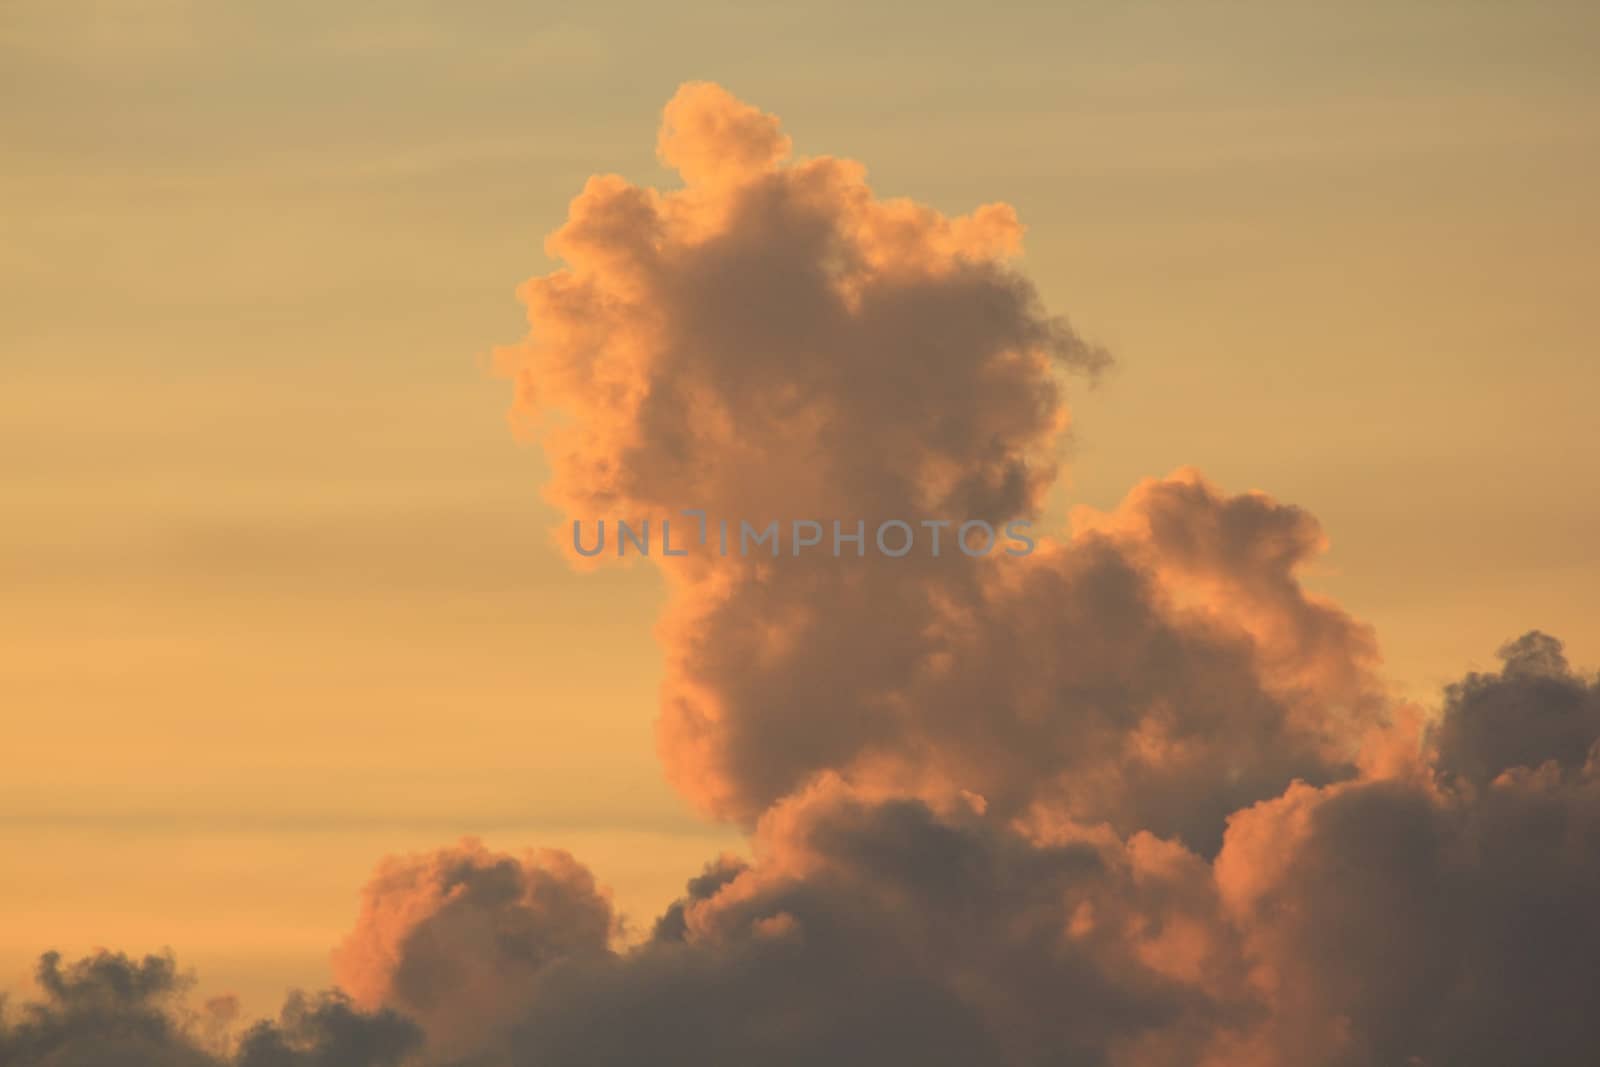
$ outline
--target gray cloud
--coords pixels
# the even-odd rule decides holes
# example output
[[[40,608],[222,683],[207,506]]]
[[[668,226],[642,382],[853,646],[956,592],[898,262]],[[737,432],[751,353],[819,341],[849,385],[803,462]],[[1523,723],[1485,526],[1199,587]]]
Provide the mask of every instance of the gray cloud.
[[[1500,649],[1503,668],[1499,673],[1470,674],[1446,693],[1446,712],[1435,737],[1441,770],[1481,786],[1513,766],[1535,767],[1549,760],[1568,773],[1582,767],[1593,757],[1595,743],[1600,740],[1600,680],[1580,677],[1569,670],[1560,640],[1534,630]]]
[[[41,956],[35,976],[41,999],[24,1004],[17,1020],[0,1017],[0,1065],[7,1067],[394,1067],[421,1044],[421,1030],[388,1009],[369,1014],[354,1010],[345,994],[291,995],[279,1020],[258,1022],[242,1035],[235,1049],[226,1032],[236,1006],[229,997],[209,1002],[199,1011],[189,1010],[184,997],[193,980],[180,972],[172,955],[135,958],[103,950],[68,964],[56,952]]]

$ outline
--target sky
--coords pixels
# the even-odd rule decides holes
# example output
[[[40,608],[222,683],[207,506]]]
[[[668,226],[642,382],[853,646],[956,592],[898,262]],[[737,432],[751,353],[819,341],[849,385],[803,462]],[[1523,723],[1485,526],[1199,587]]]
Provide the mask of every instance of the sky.
[[[1300,577],[1376,632],[1387,690],[1437,715],[1441,689],[1528,629],[1559,635],[1576,665],[1600,663],[1600,522],[1593,303],[1600,134],[1595,8],[1587,3],[1068,3],[996,6],[622,4],[568,15],[502,2],[356,4],[12,1],[0,7],[0,667],[0,986],[22,989],[41,951],[176,949],[209,990],[230,990],[264,1013],[291,987],[327,985],[378,857],[432,850],[470,833],[494,848],[569,848],[609,887],[636,940],[709,856],[750,850],[742,819],[766,808],[764,765],[661,763],[655,721],[662,692],[711,668],[672,658],[680,593],[653,567],[574,569],[550,535],[563,513],[545,492],[573,474],[515,426],[512,388],[492,355],[528,332],[518,287],[557,268],[545,244],[593,173],[669,189],[681,180],[656,152],[663,107],[686,81],[711,81],[781,120],[798,156],[860,160],[873,190],[957,216],[1001,200],[1021,219],[1021,267],[1044,303],[1116,362],[1064,385],[1073,423],[1059,477],[1037,503],[1053,529],[1080,505],[1110,513],[1136,483],[1191,465],[1232,494],[1258,489],[1315,514],[1331,545]]]

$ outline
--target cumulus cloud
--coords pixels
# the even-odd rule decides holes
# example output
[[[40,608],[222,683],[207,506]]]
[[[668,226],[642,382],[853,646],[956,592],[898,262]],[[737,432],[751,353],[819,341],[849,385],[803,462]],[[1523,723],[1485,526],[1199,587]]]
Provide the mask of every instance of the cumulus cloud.
[[[753,836],[754,861],[719,860],[693,881],[644,943],[601,953],[586,946],[545,962],[531,978],[512,1023],[480,1030],[469,1052],[487,1062],[524,1064],[879,1063],[946,1064],[1104,1062],[1183,1033],[1202,1043],[1232,1008],[1216,991],[1239,986],[1244,978],[1226,943],[1215,939],[1218,899],[1206,884],[1204,862],[1176,846],[1143,834],[1128,842],[1104,831],[1063,825],[1025,830],[988,816],[963,797],[938,806],[919,798],[865,791],[830,776],[768,811]]]
[[[1572,676],[1551,640],[1534,634],[1508,647],[1505,672],[1456,685],[1426,737],[1386,690],[1374,633],[1299,579],[1327,542],[1313,516],[1261,493],[1227,494],[1188,469],[1140,484],[1111,513],[1077,513],[1071,537],[1026,557],[754,560],[703,554],[663,562],[673,595],[661,632],[669,669],[657,731],[667,775],[705,811],[752,827],[755,862],[711,867],[658,925],[663,935],[593,985],[635,1001],[638,982],[701,1002],[672,964],[690,953],[701,979],[754,950],[794,953],[778,978],[796,982],[811,954],[846,945],[818,987],[761,999],[803,1021],[777,1045],[810,1062],[1358,1063],[1451,1062],[1489,1048],[1485,1006],[1508,987],[1487,978],[1505,938],[1493,932],[1544,876],[1582,896],[1585,871],[1558,863],[1509,892],[1484,894],[1483,884],[1524,876],[1481,834],[1516,802],[1551,819],[1581,794],[1596,740],[1594,686]],[[553,500],[571,516],[669,517],[680,507],[754,518],[1034,519],[1051,480],[1066,415],[1061,371],[1099,368],[1106,355],[1047,312],[1015,265],[1022,230],[1003,204],[958,219],[871,193],[857,164],[825,157],[796,160],[776,121],[711,86],[686,86],[667,108],[659,149],[685,186],[664,194],[609,177],[591,182],[548,247],[567,266],[524,287],[533,332],[504,358],[518,380],[518,414],[545,423]],[[875,966],[913,984],[942,1030],[933,1047],[866,1048],[927,1033],[884,1019],[857,1032],[848,1011],[866,992],[827,999]],[[1555,1010],[1499,1013],[1505,1038],[1539,1024],[1592,1049],[1593,1038]],[[1485,974],[1450,992],[1450,945],[1470,943],[1477,932]],[[522,1034],[528,1048],[563,1028],[544,1014]],[[1012,896],[1011,875],[1022,875],[1042,896]],[[980,932],[981,946],[950,939],[951,928]],[[764,982],[752,971],[737,987],[755,997]]]
[[[1217,880],[1270,1013],[1253,1062],[1346,1065],[1385,1064],[1466,1067],[1510,1063],[1581,1064],[1600,1054],[1600,1017],[1593,966],[1600,943],[1600,766],[1593,754],[1574,764],[1576,697],[1594,686],[1568,672],[1555,642],[1536,631],[1507,646],[1505,670],[1495,676],[1473,675],[1449,690],[1430,777],[1345,782],[1319,789],[1300,785],[1234,816],[1216,866]],[[1461,760],[1462,739],[1469,739],[1473,759]]]
[[[334,969],[341,986],[367,1008],[393,1007],[424,1024],[437,1047],[449,1049],[468,1044],[486,1028],[503,1023],[524,1007],[543,971],[554,962],[606,953],[617,922],[607,894],[597,886],[591,873],[565,852],[545,849],[516,856],[494,853],[470,840],[432,854],[387,859],[365,889],[355,928],[334,954]]]
[[[279,1020],[257,1022],[235,1042],[229,1030],[238,1006],[232,998],[213,998],[198,1011],[189,1009],[183,997],[192,984],[170,955],[135,958],[103,950],[70,964],[55,953],[42,955],[34,975],[41,999],[25,1004],[15,1022],[0,1014],[0,1065],[7,1067],[395,1067],[421,1044],[421,1031],[412,1023],[387,1009],[368,1014],[355,1010],[343,993],[332,991],[314,996],[297,993],[290,997]]]
[[[685,85],[665,110],[661,157],[684,177],[684,189],[663,193],[608,175],[591,179],[546,247],[565,266],[522,287],[532,329],[526,341],[499,354],[518,384],[519,416],[541,424],[554,473],[549,495],[570,514],[586,518],[665,516],[687,506],[743,518],[1016,516],[1032,511],[1054,472],[1053,440],[1064,422],[1055,367],[1097,368],[1106,355],[1042,309],[1034,287],[1007,262],[1019,247],[1021,228],[1009,206],[994,204],[955,220],[907,200],[876,199],[859,164],[826,156],[793,161],[777,121],[708,84]]]
[[[387,1009],[367,1014],[355,1009],[344,992],[331,991],[312,996],[297,992],[290,995],[277,1022],[258,1022],[243,1035],[233,1061],[236,1067],[392,1067],[405,1061],[421,1044],[421,1031],[414,1023]]]
[[[596,951],[592,942],[543,961],[500,1026],[480,1031],[473,1051],[486,1063],[619,1065],[632,1063],[1103,1064],[1118,1067],[1249,1067],[1588,1063],[1600,1045],[1591,969],[1600,940],[1600,759],[1564,766],[1570,738],[1556,730],[1486,785],[1451,768],[1446,750],[1431,742],[1397,773],[1353,772],[1320,787],[1300,781],[1229,814],[1220,850],[1211,859],[1171,837],[1075,818],[1069,805],[1034,805],[1023,817],[1003,817],[970,792],[907,791],[826,774],[765,810],[751,834],[751,859],[722,858],[706,866],[643,942]],[[1475,683],[1507,685],[1498,713],[1537,724],[1564,708],[1572,688],[1591,685],[1551,658],[1529,685],[1516,650],[1550,646],[1533,634],[1509,647],[1505,671]],[[1474,715],[1459,700],[1454,686],[1432,737],[1449,737]]]
[[[654,1063],[905,1063],[932,1064],[1098,1062],[1147,1036],[1184,1028],[1202,1032],[1220,1009],[1208,991],[1145,955],[1162,937],[1149,918],[1186,904],[1204,916],[1211,901],[1185,899],[1181,871],[1114,841],[1037,841],[971,813],[935,811],[921,799],[863,796],[834,780],[820,783],[769,812],[755,838],[758,859],[708,894],[684,902],[683,938],[654,941],[603,968],[590,969],[550,989],[510,1040],[511,1062],[625,1064],[647,1057]],[[1188,965],[1203,971],[1212,964],[1201,945]]]
[[[681,523],[683,508],[751,522],[897,519],[945,538],[942,555],[656,555],[670,592],[659,633],[667,666],[656,730],[664,772],[692,803],[749,831],[749,856],[715,858],[652,924],[625,926],[592,873],[565,852],[495,853],[475,841],[382,863],[333,962],[344,993],[292,1000],[281,1018],[245,1031],[229,1055],[239,1064],[468,1064],[498,1067],[730,1063],[1158,1067],[1455,1067],[1509,1063],[1588,1064],[1600,1058],[1593,961],[1600,946],[1600,683],[1573,672],[1556,640],[1534,631],[1505,647],[1503,669],[1449,687],[1433,720],[1389,695],[1373,631],[1301,582],[1326,540],[1312,515],[1260,492],[1228,493],[1187,468],[1139,484],[1109,512],[1077,511],[1068,532],[1024,556],[963,554],[952,540],[962,523],[1036,520],[1057,470],[1070,374],[1099,370],[1107,355],[1046,309],[1018,265],[1021,224],[1001,203],[958,217],[872,193],[859,164],[826,156],[797,158],[778,121],[711,85],[693,84],[668,103],[657,148],[684,184],[666,193],[605,175],[589,181],[547,247],[563,266],[523,286],[531,333],[499,356],[516,383],[516,416],[543,441],[553,474],[547,492],[568,518]],[[45,1000],[2,1034],[0,1064],[219,1062],[179,1012],[171,962],[108,958],[40,969]]]
[[[1560,641],[1535,630],[1499,650],[1504,667],[1499,673],[1471,674],[1447,690],[1447,712],[1435,733],[1441,770],[1477,785],[1486,784],[1510,768],[1539,766],[1549,761],[1566,774],[1590,764],[1600,737],[1600,679],[1578,677],[1569,668]]]
[[[1086,536],[1054,554],[968,558],[954,542],[962,523],[1036,519],[1067,423],[1062,371],[1098,369],[1108,357],[1044,308],[1015,263],[1022,230],[1011,208],[996,203],[956,219],[909,201],[876,198],[857,163],[824,156],[793,160],[777,121],[710,85],[689,85],[667,106],[659,148],[686,184],[665,194],[610,177],[592,179],[548,247],[566,265],[524,286],[532,332],[501,358],[518,383],[518,416],[539,425],[554,473],[548,493],[571,519],[685,520],[682,508],[754,523],[901,519],[928,538],[928,550],[900,560],[765,559],[702,552],[663,561],[674,591],[662,632],[669,670],[657,731],[664,766],[673,783],[707,812],[750,826],[769,806],[827,772],[915,789],[968,788],[1007,813],[1066,797],[1077,815],[1170,834],[1214,850],[1228,810],[1278,792],[1295,776],[1322,783],[1346,771],[1379,703],[1371,636],[1334,607],[1303,592],[1294,571],[1322,547],[1315,521],[1259,495],[1229,498],[1190,472],[1141,487],[1114,516],[1085,519]],[[946,523],[938,559],[926,523]]]

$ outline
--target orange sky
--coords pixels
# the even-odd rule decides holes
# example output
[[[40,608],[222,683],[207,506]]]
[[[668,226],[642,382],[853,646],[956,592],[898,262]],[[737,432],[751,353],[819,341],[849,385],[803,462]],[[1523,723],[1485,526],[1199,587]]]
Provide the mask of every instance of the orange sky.
[[[207,981],[266,1009],[287,985],[322,982],[375,858],[476,833],[495,846],[569,846],[643,919],[736,833],[698,818],[663,781],[650,732],[663,665],[651,631],[664,595],[649,568],[576,575],[549,545],[543,456],[513,440],[487,353],[523,333],[515,286],[550,267],[540,247],[592,171],[667,182],[652,152],[661,105],[683,79],[712,78],[781,116],[800,148],[864,160],[875,188],[961,214],[996,199],[1014,204],[1027,228],[1025,265],[1049,305],[1115,352],[1119,365],[1095,389],[1073,386],[1075,440],[1050,513],[1113,504],[1139,479],[1193,463],[1231,490],[1261,488],[1316,513],[1333,542],[1311,583],[1378,628],[1389,676],[1420,699],[1530,626],[1561,635],[1578,663],[1600,661],[1600,511],[1589,483],[1600,457],[1591,297],[1600,229],[1592,204],[1600,141],[1589,5],[1408,4],[1052,5],[1006,14],[933,4],[914,20],[859,11],[646,6],[551,21],[521,4],[399,5],[345,17],[316,4],[216,5],[169,0],[75,6],[26,0],[0,13],[0,285],[0,583],[0,986],[24,975],[39,950],[174,945]]]

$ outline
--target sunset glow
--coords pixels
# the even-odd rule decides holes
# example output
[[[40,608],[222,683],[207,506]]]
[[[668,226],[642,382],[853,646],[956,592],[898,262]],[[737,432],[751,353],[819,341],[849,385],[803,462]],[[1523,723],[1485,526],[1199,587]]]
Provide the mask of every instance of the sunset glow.
[[[21,3],[0,13],[5,62],[0,423],[0,1067],[553,1067],[636,1064],[1576,1067],[1600,1060],[1600,626],[1589,606],[1600,592],[1600,369],[1587,320],[1599,246],[1600,18],[1589,4],[1068,4],[1020,10],[624,6],[565,17],[514,4]]]

